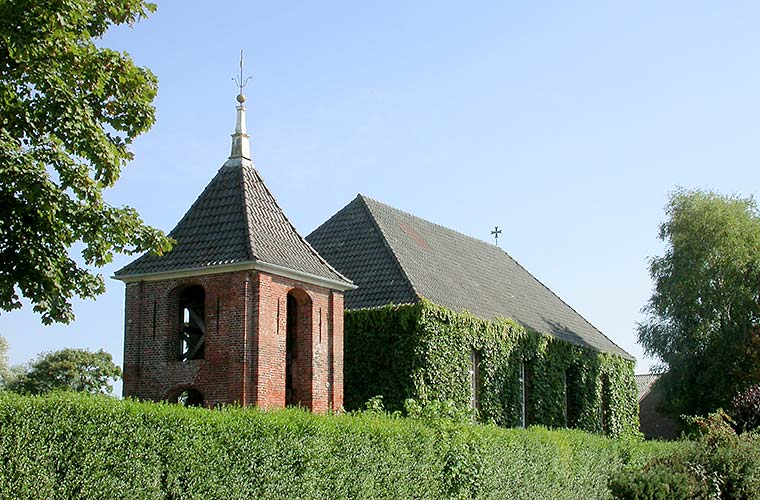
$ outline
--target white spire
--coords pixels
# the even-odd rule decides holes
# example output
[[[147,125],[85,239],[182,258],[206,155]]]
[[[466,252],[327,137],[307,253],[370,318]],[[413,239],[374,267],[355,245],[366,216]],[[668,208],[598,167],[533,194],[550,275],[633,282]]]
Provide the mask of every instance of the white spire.
[[[236,107],[237,113],[235,132],[232,136],[232,143],[230,159],[239,158],[251,159],[249,135],[246,132],[246,128],[245,113],[246,109],[244,103],[246,99],[242,93],[237,96],[238,103],[240,104]]]
[[[240,57],[240,74],[239,78],[233,78],[238,85],[239,89],[237,100],[239,104],[236,108],[237,114],[235,133],[232,136],[232,143],[230,159],[239,158],[251,159],[249,135],[247,135],[245,117],[245,107],[244,103],[246,98],[243,93],[243,89],[246,85],[250,77],[244,79],[243,72],[243,52],[241,48]]]

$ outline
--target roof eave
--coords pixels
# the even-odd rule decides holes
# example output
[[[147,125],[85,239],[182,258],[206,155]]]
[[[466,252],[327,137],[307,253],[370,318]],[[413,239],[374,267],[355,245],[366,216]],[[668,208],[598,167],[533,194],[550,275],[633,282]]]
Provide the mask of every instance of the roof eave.
[[[274,264],[261,261],[248,261],[168,271],[114,275],[110,278],[127,283],[146,281],[157,281],[188,278],[197,276],[249,270],[254,271],[260,271],[286,278],[339,291],[353,290],[359,287],[348,281],[328,278]]]

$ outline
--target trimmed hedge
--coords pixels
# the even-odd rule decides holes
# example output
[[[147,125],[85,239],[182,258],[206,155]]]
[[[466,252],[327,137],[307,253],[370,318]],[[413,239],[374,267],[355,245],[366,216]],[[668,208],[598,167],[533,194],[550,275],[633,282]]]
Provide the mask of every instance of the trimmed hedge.
[[[642,463],[652,453],[672,445],[612,439],[572,430],[552,431],[541,428],[522,430],[454,423],[446,420],[419,420],[369,413],[321,417],[298,410],[267,412],[251,409],[229,408],[210,410],[63,393],[31,398],[0,392],[0,498],[29,499],[197,499],[289,498],[370,499],[597,499],[610,498],[606,487],[608,475],[628,464]]]
[[[349,410],[362,408],[369,399],[379,395],[388,410],[401,410],[406,399],[414,399],[424,404],[431,401],[452,401],[463,409],[470,408],[472,358],[473,350],[480,356],[480,381],[481,391],[479,420],[507,427],[519,426],[521,422],[520,362],[524,364],[526,375],[526,409],[528,423],[556,427],[571,427],[593,432],[604,432],[614,436],[638,434],[638,402],[632,362],[615,355],[600,352],[528,330],[511,320],[486,321],[465,313],[456,313],[423,299],[415,304],[347,311],[345,317],[345,405]]]

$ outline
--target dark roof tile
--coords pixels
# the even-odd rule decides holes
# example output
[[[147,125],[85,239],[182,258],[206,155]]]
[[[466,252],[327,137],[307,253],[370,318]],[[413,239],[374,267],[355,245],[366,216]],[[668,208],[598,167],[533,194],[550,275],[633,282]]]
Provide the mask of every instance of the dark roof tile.
[[[391,302],[398,303],[411,303],[418,300],[409,282],[403,274],[393,254],[364,204],[353,201],[308,236],[307,239],[328,261],[340,263],[339,270],[344,276],[354,276],[353,283],[359,287],[345,295],[345,308],[350,309],[381,306]]]
[[[481,318],[509,317],[535,331],[546,333],[573,343],[616,354],[632,359],[630,355],[614,343],[498,247],[443,227],[360,195],[307,237],[308,241],[341,272],[360,287],[346,293],[345,304],[348,309],[379,306],[389,303],[411,303],[422,297],[456,312],[466,310]]]
[[[217,265],[259,261],[337,281],[350,282],[328,264],[299,234],[287,218],[266,186],[250,160],[235,158],[225,163],[188,211],[169,235],[177,241],[172,251],[160,256],[147,253],[115,273],[117,278],[139,275],[203,268]]]

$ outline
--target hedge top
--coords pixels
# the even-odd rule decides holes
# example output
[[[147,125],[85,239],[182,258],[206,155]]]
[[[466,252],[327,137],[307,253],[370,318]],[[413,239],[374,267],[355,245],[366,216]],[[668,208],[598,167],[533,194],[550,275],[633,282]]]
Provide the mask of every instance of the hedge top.
[[[381,203],[359,194],[356,198],[313,232],[307,238],[311,245],[339,271],[358,285],[359,289],[346,293],[346,309],[353,309],[417,302],[421,296],[448,309],[458,312],[466,310],[483,319],[499,317],[512,318],[531,330],[549,334],[575,344],[633,359],[631,355],[619,347],[527,271],[499,247],[462,234]]]

